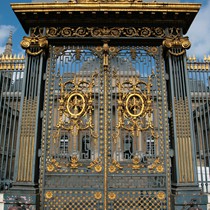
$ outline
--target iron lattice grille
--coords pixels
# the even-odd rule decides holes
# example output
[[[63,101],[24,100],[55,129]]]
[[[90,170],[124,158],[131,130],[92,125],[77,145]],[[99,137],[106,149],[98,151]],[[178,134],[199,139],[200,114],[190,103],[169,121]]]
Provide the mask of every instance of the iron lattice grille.
[[[94,191],[87,192],[77,191],[53,191],[53,198],[47,199],[45,199],[45,208],[48,209],[52,210],[59,209],[68,210],[66,209],[76,210],[80,209],[95,210],[102,209],[102,205],[101,201],[94,199]]]
[[[72,197],[82,193],[92,196],[91,202],[87,199],[89,209],[103,209],[106,202],[109,209],[120,209],[120,201],[125,202],[134,209],[138,206],[144,209],[142,205],[148,198],[149,204],[148,209],[154,209],[154,204],[159,209],[166,209],[169,205],[168,195],[169,177],[168,148],[167,110],[166,95],[166,89],[164,79],[164,72],[161,48],[155,47],[109,47],[107,55],[102,47],[55,47],[51,46],[47,72],[45,104],[43,124],[42,159],[41,173],[42,205],[44,209],[68,208],[66,202],[73,208],[82,209],[85,201],[70,198],[68,193],[72,192]],[[129,201],[124,201],[125,196],[132,195],[137,202]],[[54,202],[55,199],[62,202]]]
[[[129,209],[133,210],[140,209],[151,209],[155,210],[162,209],[166,209],[167,207],[166,202],[165,200],[161,200],[157,198],[157,192],[145,191],[142,191],[138,192],[118,192],[116,196],[117,196],[116,200],[110,203],[110,205],[109,209],[120,209],[124,210]]]

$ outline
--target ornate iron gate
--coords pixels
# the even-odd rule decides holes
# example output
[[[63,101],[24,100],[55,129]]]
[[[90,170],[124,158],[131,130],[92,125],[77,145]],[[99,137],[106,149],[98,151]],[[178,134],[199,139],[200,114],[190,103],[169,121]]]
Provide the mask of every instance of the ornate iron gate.
[[[168,119],[164,65],[162,57],[162,48],[158,46],[137,47],[109,46],[108,42],[104,42],[101,46],[50,46],[50,54],[47,65],[44,109],[40,187],[41,189],[41,204],[43,209],[165,209],[169,209],[170,171],[168,148],[169,139],[168,128]]]

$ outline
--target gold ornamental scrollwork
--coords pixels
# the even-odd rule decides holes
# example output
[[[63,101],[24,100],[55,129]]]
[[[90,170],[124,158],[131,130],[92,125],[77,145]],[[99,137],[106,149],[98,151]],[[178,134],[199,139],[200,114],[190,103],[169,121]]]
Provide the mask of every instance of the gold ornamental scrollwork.
[[[66,82],[61,83],[62,77],[60,80],[59,87],[60,85],[59,105],[58,109],[59,113],[59,119],[55,129],[52,135],[55,146],[60,139],[61,133],[63,131],[69,132],[72,137],[73,143],[73,151],[70,155],[70,161],[64,163],[56,161],[57,166],[52,160],[47,166],[47,170],[50,172],[56,169],[71,167],[71,169],[76,169],[82,165],[79,162],[78,155],[77,142],[79,138],[79,132],[84,130],[88,132],[92,138],[94,143],[98,136],[94,129],[95,129],[93,122],[93,89],[95,85],[95,79],[98,74],[94,73],[91,77],[90,81],[82,80],[76,80],[76,74],[73,79]]]
[[[46,35],[49,37],[107,37],[105,38],[114,37],[165,37],[165,31],[163,28],[159,27],[109,27],[50,27],[46,29]]]
[[[188,49],[191,47],[191,44],[188,37],[184,37],[178,36],[171,37],[169,36],[168,38],[167,36],[163,42],[163,46],[168,49],[168,51],[171,55],[178,56],[183,55],[186,51]],[[177,52],[172,49],[176,49],[174,48],[181,48],[181,51],[177,51]]]
[[[69,163],[61,163],[56,160],[57,159],[52,158],[47,164],[47,171],[49,172],[53,172],[57,170],[62,168],[63,167],[68,167],[69,165]]]
[[[152,79],[150,75],[148,78],[148,82],[143,81],[136,77],[133,79],[125,81],[121,83],[119,77],[118,79],[115,71],[115,75],[119,96],[117,103],[118,103],[118,122],[116,126],[116,131],[113,137],[115,144],[118,140],[120,138],[120,134],[121,130],[125,130],[131,133],[132,136],[139,136],[139,131],[145,131],[149,129],[154,130],[154,127],[152,121],[152,111],[153,113],[151,95]],[[143,91],[142,92],[142,87],[147,90]]]
[[[23,39],[20,44],[21,44],[21,47],[26,50],[26,51],[29,55],[36,56],[40,54],[45,51],[48,47],[48,41],[46,36],[34,36],[36,35],[29,37],[24,36]]]
[[[95,72],[92,76],[92,80],[90,82],[84,81],[80,81],[77,83],[76,81],[76,77],[72,80],[62,83],[59,84],[61,88],[60,93],[60,98],[59,100],[60,104],[58,109],[60,114],[59,121],[57,125],[56,126],[59,131],[59,129],[63,129],[69,131],[70,131],[73,136],[77,136],[80,129],[81,130],[88,130],[89,128],[91,136],[95,139],[97,138],[97,134],[94,130],[94,126],[92,117],[93,107],[93,101],[92,97],[94,84],[94,79],[97,75]],[[66,87],[68,86],[72,86],[72,90],[69,92],[67,92]],[[88,92],[83,92],[83,91],[86,87],[87,91]],[[54,136],[57,137],[57,135]]]
[[[163,173],[164,171],[164,166],[159,157],[155,159],[153,163],[147,166],[148,170],[150,171],[154,171],[155,170],[159,173]]]
[[[89,166],[86,167],[89,169],[93,169],[97,172],[100,173],[102,170],[102,163],[100,159],[98,157],[97,159],[92,161],[89,165]]]
[[[109,167],[109,172],[112,173],[116,172],[118,170],[116,169],[122,170],[123,168],[119,162],[117,160],[113,159],[112,162],[112,163]]]

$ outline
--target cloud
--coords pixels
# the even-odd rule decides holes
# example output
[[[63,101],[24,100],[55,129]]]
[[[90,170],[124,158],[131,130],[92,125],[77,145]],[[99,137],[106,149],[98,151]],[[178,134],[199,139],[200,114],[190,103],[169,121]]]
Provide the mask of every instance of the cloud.
[[[210,31],[210,3],[208,0],[208,3],[200,9],[199,13],[198,13],[193,22],[187,34],[192,44],[192,45],[189,51],[188,49],[188,55],[194,55],[198,58],[203,58],[205,54],[206,55],[209,55],[210,53],[210,35],[209,37]]]
[[[14,34],[15,29],[16,30],[14,26],[10,25],[0,25],[0,54],[4,51],[6,42],[9,36],[10,31],[12,31]]]

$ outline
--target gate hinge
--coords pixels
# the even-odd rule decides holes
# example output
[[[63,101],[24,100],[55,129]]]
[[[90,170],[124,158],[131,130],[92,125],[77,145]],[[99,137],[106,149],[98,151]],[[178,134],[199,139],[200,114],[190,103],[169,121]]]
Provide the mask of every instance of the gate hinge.
[[[167,72],[165,75],[165,80],[169,80],[169,74]]]
[[[46,73],[44,73],[43,76],[43,80],[46,80]]]
[[[43,118],[43,110],[41,110],[40,114],[40,118]]]
[[[171,111],[168,111],[168,118],[171,118]]]
[[[174,150],[172,149],[170,149],[169,152],[170,157],[174,157]]]
[[[41,157],[41,149],[42,148],[38,149],[38,157]]]

